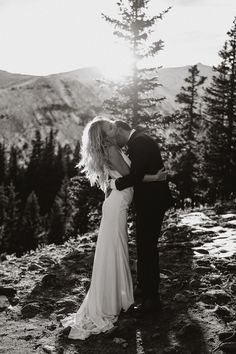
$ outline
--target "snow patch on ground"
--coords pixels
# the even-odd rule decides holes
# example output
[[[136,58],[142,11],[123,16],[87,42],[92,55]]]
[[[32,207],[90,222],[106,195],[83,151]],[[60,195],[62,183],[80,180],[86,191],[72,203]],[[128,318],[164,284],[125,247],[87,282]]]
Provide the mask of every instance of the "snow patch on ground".
[[[186,214],[184,216],[180,215],[182,218],[179,224],[180,225],[192,226],[204,224],[211,222],[211,219],[202,212],[196,212],[192,213]]]
[[[189,213],[180,215],[181,219],[178,225],[181,226],[187,226],[192,227],[192,231],[197,234],[201,231],[212,233],[214,233],[209,242],[204,243],[204,244],[200,249],[208,251],[210,256],[222,258],[230,257],[236,254],[236,229],[229,226],[232,226],[236,225],[236,214],[232,214],[232,213],[220,215],[219,218],[223,221],[224,225],[227,220],[227,224],[223,226],[218,225],[216,226],[210,226],[213,225],[214,221],[202,212],[191,212]],[[202,254],[196,253],[196,256],[200,256]]]

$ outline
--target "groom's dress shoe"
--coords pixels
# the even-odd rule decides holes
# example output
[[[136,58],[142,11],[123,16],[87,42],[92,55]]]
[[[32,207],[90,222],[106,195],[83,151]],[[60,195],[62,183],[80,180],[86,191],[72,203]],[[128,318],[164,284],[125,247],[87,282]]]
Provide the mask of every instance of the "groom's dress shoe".
[[[152,299],[148,299],[144,301],[143,305],[146,311],[161,311],[162,309],[162,303],[159,297],[158,298],[154,300]]]
[[[159,315],[162,310],[162,305],[160,301],[155,301],[155,302],[148,300],[145,301],[145,302],[139,305],[135,306],[134,307],[132,311],[132,316],[136,317],[136,318],[155,317]]]

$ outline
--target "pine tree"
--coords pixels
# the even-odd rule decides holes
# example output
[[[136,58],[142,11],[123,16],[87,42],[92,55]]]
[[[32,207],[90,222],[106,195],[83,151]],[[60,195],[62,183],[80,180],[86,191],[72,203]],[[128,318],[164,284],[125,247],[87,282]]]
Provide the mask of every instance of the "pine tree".
[[[79,140],[76,145],[73,153],[73,157],[71,162],[70,173],[69,172],[68,177],[72,178],[73,177],[77,175],[77,170],[76,165],[78,164],[80,160],[80,156],[81,146]]]
[[[75,236],[73,228],[73,211],[69,188],[69,181],[66,177],[62,183],[61,189],[57,194],[50,214],[49,225],[48,242],[51,243],[61,244],[71,236]]]
[[[213,200],[220,197],[227,198],[231,195],[236,195],[236,189],[235,183],[236,177],[236,17],[233,22],[233,26],[231,30],[227,32],[228,38],[219,54],[221,62],[217,67],[213,67],[214,73],[211,85],[206,91],[206,107],[204,117],[208,134],[206,142],[205,154],[206,162],[205,167],[206,171],[209,175],[210,197]]]
[[[5,146],[1,143],[0,144],[0,186],[3,182],[4,184],[6,180],[6,171],[7,167],[6,154]]]
[[[0,225],[3,225],[5,221],[6,215],[7,201],[7,197],[5,191],[5,187],[2,185],[0,185]]]
[[[56,148],[55,133],[51,128],[49,135],[46,139],[43,149],[42,154],[42,160],[40,166],[41,171],[40,172],[40,180],[39,201],[41,209],[43,214],[48,213],[51,208],[54,202],[55,196],[58,191],[58,179],[55,180],[55,174]]]
[[[3,241],[5,237],[6,215],[7,211],[8,199],[5,192],[5,188],[4,185],[0,185],[0,250],[3,250],[4,248],[4,241]]]
[[[73,211],[72,215],[73,221],[73,235],[83,234],[87,232],[96,228],[97,224],[96,220],[93,222],[91,222],[90,217],[91,214],[95,214],[97,211],[101,210],[102,201],[104,200],[104,195],[102,191],[96,187],[91,187],[87,179],[84,175],[79,172],[79,175],[71,179],[68,191],[72,205],[72,209]]]
[[[8,253],[17,253],[19,249],[19,201],[16,194],[14,185],[11,182],[10,185],[6,187],[6,193],[7,201],[6,214],[5,229],[3,241],[3,249]]]
[[[40,185],[41,185],[42,162],[43,144],[40,131],[36,129],[35,133],[35,137],[32,141],[32,149],[29,162],[26,173],[27,187],[26,195],[28,196],[33,190],[35,191],[37,195],[39,195],[41,191]]]
[[[64,175],[62,179],[62,180],[66,177],[71,177],[72,161],[73,157],[73,152],[69,144],[65,144],[62,150],[63,157],[63,161]]]
[[[180,193],[179,199],[183,202],[185,198],[191,198],[192,204],[196,198],[197,185],[198,181],[198,169],[200,161],[199,146],[201,142],[202,122],[201,115],[199,112],[199,89],[206,79],[206,77],[201,76],[196,64],[188,69],[189,76],[185,78],[186,86],[182,86],[180,93],[176,95],[176,100],[180,105],[180,110],[175,116],[176,119],[174,135],[176,140],[174,145],[174,156],[172,166],[172,168],[178,172],[174,179],[177,186]]]
[[[197,65],[193,65],[188,71],[190,75],[183,80],[189,85],[181,87],[181,91],[176,97],[176,102],[183,106],[181,108],[182,122],[182,134],[184,137],[186,142],[190,144],[193,140],[194,141],[199,130],[199,96],[198,89],[205,81],[207,77],[199,76],[200,72]]]
[[[37,197],[35,192],[31,192],[27,199],[21,218],[20,236],[20,240],[19,253],[22,254],[26,251],[37,248],[39,239],[40,231],[41,233],[42,229],[40,214],[40,210]]]
[[[163,40],[154,41],[149,45],[147,44],[154,27],[157,21],[162,19],[165,14],[169,11],[169,8],[156,16],[148,17],[147,12],[150,0],[119,0],[117,4],[119,11],[119,19],[111,18],[103,14],[103,18],[115,28],[114,33],[115,36],[122,39],[127,42],[132,53],[133,59],[132,74],[126,77],[124,82],[120,84],[116,83],[113,86],[116,92],[115,96],[105,102],[106,108],[117,116],[128,121],[134,127],[143,122],[150,123],[151,118],[156,119],[160,116],[155,110],[157,103],[164,98],[158,98],[152,94],[153,90],[160,85],[156,73],[157,68],[150,68],[146,69],[141,67],[141,61],[146,58],[153,57],[163,48]]]
[[[17,190],[18,184],[18,178],[19,174],[18,167],[18,151],[16,147],[11,145],[10,154],[8,166],[8,183],[11,182],[13,183]]]
[[[62,244],[65,238],[65,218],[63,210],[63,203],[61,199],[62,198],[56,197],[50,212],[49,221],[49,230],[47,238],[47,240],[49,244],[53,243],[58,244]]]
[[[53,164],[53,171],[54,189],[56,194],[60,189],[62,184],[62,182],[63,180],[67,174],[67,165],[68,161],[67,151],[64,147],[63,149],[60,144],[58,144],[57,153],[56,155],[55,153]]]

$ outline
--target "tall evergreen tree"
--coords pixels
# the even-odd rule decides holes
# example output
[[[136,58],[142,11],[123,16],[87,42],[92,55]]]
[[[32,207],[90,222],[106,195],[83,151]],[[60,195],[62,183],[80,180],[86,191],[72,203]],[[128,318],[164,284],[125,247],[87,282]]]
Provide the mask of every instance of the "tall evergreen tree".
[[[6,223],[6,216],[8,201],[5,191],[5,189],[4,185],[0,185],[0,250],[3,250],[4,248],[5,229]]]
[[[62,148],[63,162],[64,175],[62,179],[62,181],[65,177],[69,177],[71,173],[72,166],[73,152],[69,144],[67,144]]]
[[[0,185],[0,225],[3,225],[6,219],[6,211],[8,202],[7,197],[5,192],[5,188],[4,185]]]
[[[206,163],[205,168],[210,177],[209,181],[211,185],[210,189],[211,198],[215,199],[219,197],[228,197],[236,194],[236,187],[235,183],[236,177],[236,18],[235,18],[231,29],[227,32],[228,38],[219,54],[221,62],[217,67],[213,67],[214,73],[211,85],[206,91],[206,107],[204,116],[208,133],[205,151]]]
[[[51,129],[49,135],[46,139],[42,154],[41,172],[40,181],[40,189],[39,200],[41,208],[43,214],[48,213],[51,208],[54,202],[55,196],[58,190],[58,180],[55,180],[55,175],[56,147],[55,132]]]
[[[157,118],[158,114],[155,108],[157,103],[164,98],[158,98],[152,94],[153,90],[160,85],[158,79],[156,72],[157,68],[150,68],[146,69],[141,67],[141,61],[146,58],[153,57],[163,48],[163,40],[154,41],[149,45],[150,36],[157,21],[162,19],[165,14],[169,11],[169,8],[158,15],[151,17],[148,16],[148,5],[151,0],[119,0],[117,4],[119,12],[119,18],[115,19],[103,14],[103,18],[115,28],[114,33],[115,36],[124,40],[128,45],[133,57],[132,74],[128,76],[121,84],[116,83],[113,88],[117,92],[114,97],[106,101],[106,108],[116,115],[126,119],[134,127],[138,124],[144,122],[150,122],[151,118]]]
[[[200,72],[197,65],[192,65],[188,71],[190,75],[183,80],[188,84],[181,87],[181,91],[176,97],[176,101],[182,106],[180,110],[181,112],[182,134],[186,143],[190,144],[194,139],[195,141],[196,135],[199,131],[200,121],[199,123],[200,118],[199,111],[199,93],[198,89],[205,81],[207,77],[199,76]]]
[[[96,211],[101,209],[101,205],[104,198],[104,193],[100,189],[95,186],[91,187],[87,179],[83,174],[79,173],[79,175],[71,179],[68,191],[71,197],[70,197],[72,205],[73,230],[73,234],[83,234],[87,232],[96,228],[97,224],[96,222],[92,223],[90,221],[90,214],[93,213],[95,214]]]
[[[53,165],[53,169],[54,189],[56,194],[60,189],[62,184],[62,182],[63,180],[67,174],[68,166],[66,165],[70,162],[68,161],[69,157],[67,155],[67,150],[63,148],[62,148],[60,144],[58,144],[58,147],[57,152],[54,157]]]
[[[13,183],[17,190],[18,184],[18,178],[19,174],[18,167],[18,151],[16,147],[11,145],[10,154],[8,166],[8,181]]]
[[[191,198],[193,203],[196,198],[198,174],[200,160],[199,147],[201,142],[202,124],[201,114],[199,112],[199,89],[206,79],[206,77],[199,75],[200,72],[196,64],[189,68],[189,76],[184,79],[186,85],[181,87],[180,93],[176,95],[176,100],[180,105],[180,110],[175,116],[176,120],[175,125],[174,136],[176,140],[174,144],[173,143],[174,152],[172,168],[178,172],[175,177],[175,182],[180,193],[179,199],[183,202],[185,198]]]
[[[40,215],[40,210],[37,197],[35,192],[31,192],[27,199],[21,218],[20,237],[20,243],[18,252],[21,254],[29,250],[37,248],[39,239],[40,232],[42,231],[42,227]]]
[[[4,234],[3,243],[3,250],[9,253],[17,253],[17,252],[19,248],[19,201],[16,194],[14,185],[11,182],[10,185],[6,187],[7,206],[6,209],[6,217]]]
[[[63,211],[63,203],[61,199],[62,198],[56,197],[54,201],[53,205],[49,214],[49,230],[47,238],[48,243],[62,244],[65,239],[65,217]]]
[[[27,193],[26,191],[27,196],[28,196],[30,192],[34,190],[38,196],[40,193],[41,176],[42,170],[42,159],[43,147],[43,143],[40,131],[36,129],[35,133],[35,137],[32,141],[32,148],[30,156],[29,162],[26,173],[27,185]]]
[[[61,244],[71,236],[75,236],[73,228],[73,220],[72,216],[73,212],[72,207],[72,202],[70,197],[69,184],[69,180],[65,178],[63,181],[60,191],[57,194],[52,208],[50,213],[49,224],[48,242],[50,243]]]
[[[61,199],[64,217],[65,228],[65,232],[64,239],[68,239],[70,235],[71,236],[75,236],[75,234],[73,228],[73,207],[71,195],[70,190],[70,180],[66,178],[63,181],[61,188],[57,196]]]
[[[77,175],[77,170],[76,166],[79,162],[80,160],[80,156],[81,146],[79,140],[76,145],[73,153],[73,157],[71,163],[70,174],[69,172],[68,177],[73,177]]]
[[[6,179],[7,162],[6,159],[6,150],[4,144],[0,143],[0,184],[5,183]]]

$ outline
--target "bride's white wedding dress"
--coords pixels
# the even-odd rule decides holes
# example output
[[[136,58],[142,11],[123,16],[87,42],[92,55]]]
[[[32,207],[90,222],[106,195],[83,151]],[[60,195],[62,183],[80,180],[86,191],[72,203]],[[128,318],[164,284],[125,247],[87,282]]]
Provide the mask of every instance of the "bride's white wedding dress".
[[[133,197],[133,188],[128,188],[122,191],[113,190],[107,199],[105,199],[102,208],[102,217],[99,230],[93,266],[91,282],[89,290],[81,306],[77,312],[70,315],[61,321],[63,327],[71,326],[68,338],[84,340],[92,334],[97,334],[111,329],[116,321],[121,310],[125,311],[134,303],[132,279],[129,264],[128,243],[127,220],[127,212]],[[118,171],[112,170],[109,173],[112,178],[122,177]],[[130,161],[127,156],[122,153],[126,163],[130,165]]]

